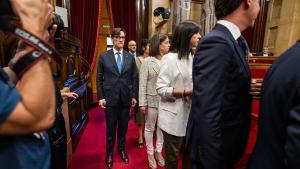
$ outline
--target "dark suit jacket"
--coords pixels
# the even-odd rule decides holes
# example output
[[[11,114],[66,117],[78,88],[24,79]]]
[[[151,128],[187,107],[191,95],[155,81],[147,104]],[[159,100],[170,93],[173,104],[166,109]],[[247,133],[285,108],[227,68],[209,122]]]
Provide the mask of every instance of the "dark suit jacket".
[[[121,74],[119,73],[116,62],[114,54],[112,49],[108,51],[101,54],[99,60],[99,64],[97,76],[97,80],[98,100],[106,99],[107,106],[115,106],[120,103],[125,106],[130,106],[132,98],[137,98],[137,82],[138,84],[136,66],[134,57],[130,54],[127,51],[123,50],[123,62],[122,70]]]
[[[251,98],[249,94],[250,84],[250,71],[243,52],[227,28],[222,25],[217,24],[211,32],[204,36],[199,44],[194,57],[193,68],[193,89],[192,106],[187,129],[187,147],[190,153],[190,157],[193,163],[203,164],[204,169],[224,169],[231,168],[233,164],[239,160],[245,149],[250,121],[251,103]],[[194,164],[194,168],[201,168],[196,166]]]
[[[249,164],[250,169],[300,169],[300,72],[299,68],[300,58],[300,43],[298,42],[275,61],[267,73],[265,77],[262,89],[258,129],[258,135],[256,145]]]

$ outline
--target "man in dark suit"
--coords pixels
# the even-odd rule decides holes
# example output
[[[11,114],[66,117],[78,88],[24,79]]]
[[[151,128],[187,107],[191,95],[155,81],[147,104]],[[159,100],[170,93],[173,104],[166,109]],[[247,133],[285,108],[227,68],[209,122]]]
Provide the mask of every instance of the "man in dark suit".
[[[251,54],[254,56],[274,56],[274,54],[273,53],[269,51],[268,47],[264,47],[263,50],[263,52],[259,52]]]
[[[245,39],[241,36],[241,32],[247,28],[253,25],[260,8],[258,0],[215,0],[215,11],[218,22],[211,32],[204,36],[199,44],[194,57],[193,68],[193,89],[192,106],[187,129],[186,147],[190,157],[190,168],[195,169],[232,169],[234,165],[240,158],[245,150],[250,122],[251,105],[250,86],[250,72],[247,60],[247,56],[249,51]]]
[[[139,56],[139,53],[137,53],[137,46],[135,41],[134,40],[130,40],[128,43],[128,47],[129,53],[133,55],[134,57],[135,58]]]
[[[250,158],[249,169],[300,169],[300,159],[299,161],[300,153],[300,95],[299,91],[300,87],[300,73],[299,69],[300,57],[300,42],[298,42],[280,57],[275,61],[267,73],[263,83],[258,127],[258,135],[254,151]]]
[[[116,134],[116,129],[118,134],[117,138],[118,142],[118,152],[122,159],[124,163],[128,164],[129,160],[127,154],[125,151],[125,142],[126,134],[128,126],[128,122],[130,118],[130,106],[134,107],[137,102],[135,98],[137,98],[137,73],[134,56],[123,50],[125,39],[125,33],[124,29],[120,28],[114,28],[112,32],[113,49],[110,50],[100,55],[98,71],[97,78],[97,84],[99,104],[101,107],[105,109],[106,121],[106,164],[107,168],[112,168],[113,162],[113,153]]]

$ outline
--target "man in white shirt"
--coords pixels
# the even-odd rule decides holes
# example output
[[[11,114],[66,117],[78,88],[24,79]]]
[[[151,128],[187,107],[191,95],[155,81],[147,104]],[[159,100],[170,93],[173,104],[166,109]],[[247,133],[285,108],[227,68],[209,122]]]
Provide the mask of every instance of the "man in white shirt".
[[[251,104],[250,87],[251,76],[247,60],[249,49],[247,43],[240,33],[247,28],[253,26],[256,18],[260,9],[259,0],[215,0],[215,11],[218,22],[211,32],[202,38],[194,55],[193,70],[193,85],[194,83],[192,102],[192,106],[187,129],[187,138],[186,143],[190,156],[190,167],[193,169],[201,168],[202,169],[232,169],[236,162],[241,158],[246,147],[250,123]]]

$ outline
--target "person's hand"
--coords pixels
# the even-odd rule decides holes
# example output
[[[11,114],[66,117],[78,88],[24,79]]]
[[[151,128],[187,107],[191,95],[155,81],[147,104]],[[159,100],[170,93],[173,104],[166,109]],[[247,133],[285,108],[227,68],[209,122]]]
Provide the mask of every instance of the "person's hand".
[[[14,10],[16,14],[20,17],[23,28],[28,31],[32,33],[40,38],[44,38],[45,30],[46,32],[48,28],[52,23],[53,13],[53,9],[52,5],[47,1],[49,0],[11,0],[12,5]]]
[[[132,98],[132,100],[131,107],[135,107],[137,103],[137,100],[134,98]]]
[[[186,90],[185,88],[185,96],[192,96],[193,92],[193,89],[191,89],[187,88]]]
[[[252,79],[251,82],[250,86],[251,84],[250,92],[249,92],[251,96],[255,99],[260,99],[261,89],[262,85],[262,81],[257,81],[256,79]]]
[[[106,103],[105,99],[101,99],[103,100],[99,100],[99,106],[104,109],[105,107],[106,109]]]
[[[49,31],[45,31],[44,37],[45,41],[49,42],[50,43],[52,44],[50,45],[54,45],[54,36],[57,29],[57,25],[55,24],[53,24],[50,29]]]
[[[79,97],[79,95],[73,92],[64,92],[60,94],[62,95],[62,96],[75,99]]]
[[[148,107],[146,106],[140,106],[140,108],[139,108],[141,113],[145,114],[146,116],[148,112]]]

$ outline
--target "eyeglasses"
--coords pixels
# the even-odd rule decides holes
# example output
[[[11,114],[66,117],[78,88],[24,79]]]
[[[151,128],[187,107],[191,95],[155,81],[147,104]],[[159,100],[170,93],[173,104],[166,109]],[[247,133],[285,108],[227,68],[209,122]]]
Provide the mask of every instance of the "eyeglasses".
[[[124,41],[125,37],[126,36],[114,36],[114,38],[119,39],[123,39]]]

